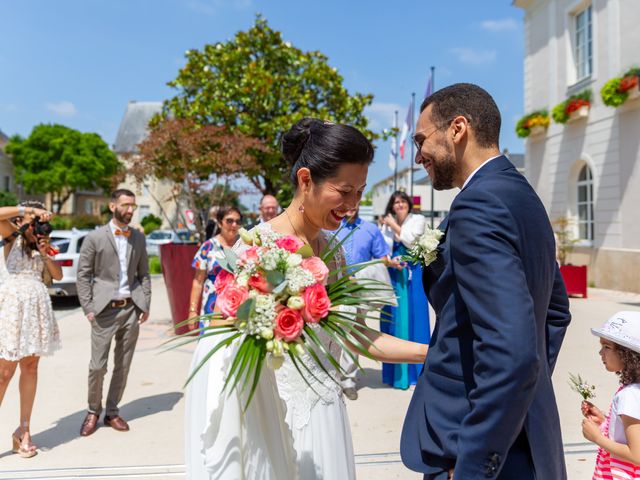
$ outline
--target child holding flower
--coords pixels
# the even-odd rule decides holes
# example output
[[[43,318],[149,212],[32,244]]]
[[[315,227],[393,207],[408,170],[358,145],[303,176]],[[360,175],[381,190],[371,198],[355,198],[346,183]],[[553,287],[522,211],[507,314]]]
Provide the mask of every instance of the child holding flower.
[[[586,439],[597,444],[599,447],[593,479],[640,479],[640,312],[618,312],[599,329],[592,329],[592,333],[600,338],[600,355],[607,371],[614,372],[619,375],[621,386],[613,398],[609,415],[605,416],[600,410],[587,400],[582,402],[582,412],[585,418],[582,423],[583,434]]]

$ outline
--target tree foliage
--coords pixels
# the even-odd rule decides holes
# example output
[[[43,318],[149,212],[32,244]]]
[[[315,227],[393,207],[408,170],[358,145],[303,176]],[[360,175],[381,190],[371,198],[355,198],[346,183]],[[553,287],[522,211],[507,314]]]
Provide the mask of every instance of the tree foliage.
[[[202,126],[190,119],[166,119],[152,126],[149,136],[137,146],[140,153],[128,156],[130,164],[129,172],[140,182],[147,176],[171,180],[179,189],[176,193],[176,200],[180,193],[185,195],[190,208],[194,211],[200,211],[203,204],[202,198],[203,192],[207,192],[215,183],[216,177],[227,179],[247,172],[255,173],[257,169],[254,154],[266,149],[260,141],[237,132],[230,132],[225,126],[208,125]],[[196,214],[196,227],[203,233],[202,219]]]
[[[5,206],[13,206],[17,205],[18,201],[16,196],[11,192],[4,191],[0,191],[0,207]]]
[[[280,135],[300,119],[311,116],[331,121],[351,124],[373,140],[377,135],[367,129],[368,120],[363,114],[364,108],[372,102],[373,96],[358,93],[351,95],[343,85],[343,77],[329,64],[326,56],[317,51],[305,52],[284,41],[280,33],[270,28],[266,20],[258,16],[253,27],[246,31],[239,31],[232,40],[206,45],[200,50],[190,50],[186,52],[187,63],[169,85],[178,90],[178,95],[164,103],[162,117],[190,118],[202,125],[223,125],[236,132],[261,140],[267,148],[253,153],[258,169],[247,172],[247,177],[263,193],[286,195],[291,192],[288,182],[288,167],[282,160],[279,148]]]
[[[53,211],[58,213],[70,196],[80,190],[99,190],[107,191],[114,186],[114,179],[120,168],[120,163],[116,156],[98,134],[80,132],[62,125],[41,124],[33,128],[29,137],[25,139],[17,135],[12,137],[6,147],[6,151],[12,158],[17,183],[22,184],[28,193],[37,194],[52,193]]]

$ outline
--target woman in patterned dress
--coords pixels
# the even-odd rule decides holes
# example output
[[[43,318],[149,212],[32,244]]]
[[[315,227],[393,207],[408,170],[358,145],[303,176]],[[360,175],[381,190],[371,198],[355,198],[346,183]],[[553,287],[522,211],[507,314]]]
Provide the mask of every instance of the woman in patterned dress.
[[[196,271],[191,290],[189,309],[190,329],[196,329],[195,319],[199,316],[213,313],[215,302],[217,297],[214,286],[216,277],[221,269],[216,258],[216,254],[222,251],[223,247],[232,248],[238,240],[238,232],[242,224],[242,215],[239,209],[235,207],[223,207],[217,210],[217,223],[220,231],[202,244],[195,256],[192,265]],[[197,308],[201,302],[201,309]]]
[[[36,392],[38,363],[41,356],[49,355],[59,348],[59,330],[53,314],[51,301],[42,277],[45,272],[57,281],[62,278],[61,268],[52,258],[48,236],[35,235],[32,222],[37,216],[41,222],[49,221],[51,215],[40,202],[25,202],[16,207],[0,207],[0,236],[4,239],[2,253],[4,266],[0,284],[2,291],[0,298],[0,404],[18,365],[20,369],[19,389],[20,393],[20,424],[12,435],[13,451],[22,457],[29,458],[37,454],[37,447],[32,443],[29,425]],[[15,235],[20,226],[31,224],[22,234]]]

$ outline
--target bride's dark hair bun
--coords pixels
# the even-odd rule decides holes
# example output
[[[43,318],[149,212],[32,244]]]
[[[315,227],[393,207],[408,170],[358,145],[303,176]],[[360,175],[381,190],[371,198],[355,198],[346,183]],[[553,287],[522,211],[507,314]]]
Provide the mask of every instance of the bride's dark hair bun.
[[[311,133],[311,124],[317,120],[310,118],[304,118],[293,125],[289,131],[284,134],[282,141],[282,152],[286,162],[293,168],[309,138]]]
[[[342,164],[370,164],[373,159],[373,147],[367,138],[357,129],[348,125],[332,123],[312,118],[305,118],[294,124],[291,128],[282,138],[282,152],[285,160],[291,167],[291,180],[294,186],[297,186],[297,171],[301,168],[309,168],[313,182],[319,183],[336,174],[338,167]]]

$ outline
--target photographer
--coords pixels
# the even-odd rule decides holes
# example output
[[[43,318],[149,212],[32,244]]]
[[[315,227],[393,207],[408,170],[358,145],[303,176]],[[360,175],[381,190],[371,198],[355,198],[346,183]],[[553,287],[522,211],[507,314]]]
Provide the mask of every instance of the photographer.
[[[37,454],[37,447],[32,443],[29,425],[36,392],[39,356],[52,354],[59,346],[59,329],[53,314],[51,301],[43,279],[45,275],[57,280],[62,278],[61,268],[53,258],[56,252],[49,243],[51,213],[45,210],[41,202],[24,202],[15,207],[0,207],[0,231],[3,258],[6,268],[0,284],[2,291],[0,298],[0,406],[10,380],[19,364],[20,368],[19,390],[20,394],[20,423],[12,435],[13,451],[22,457],[29,458]]]

